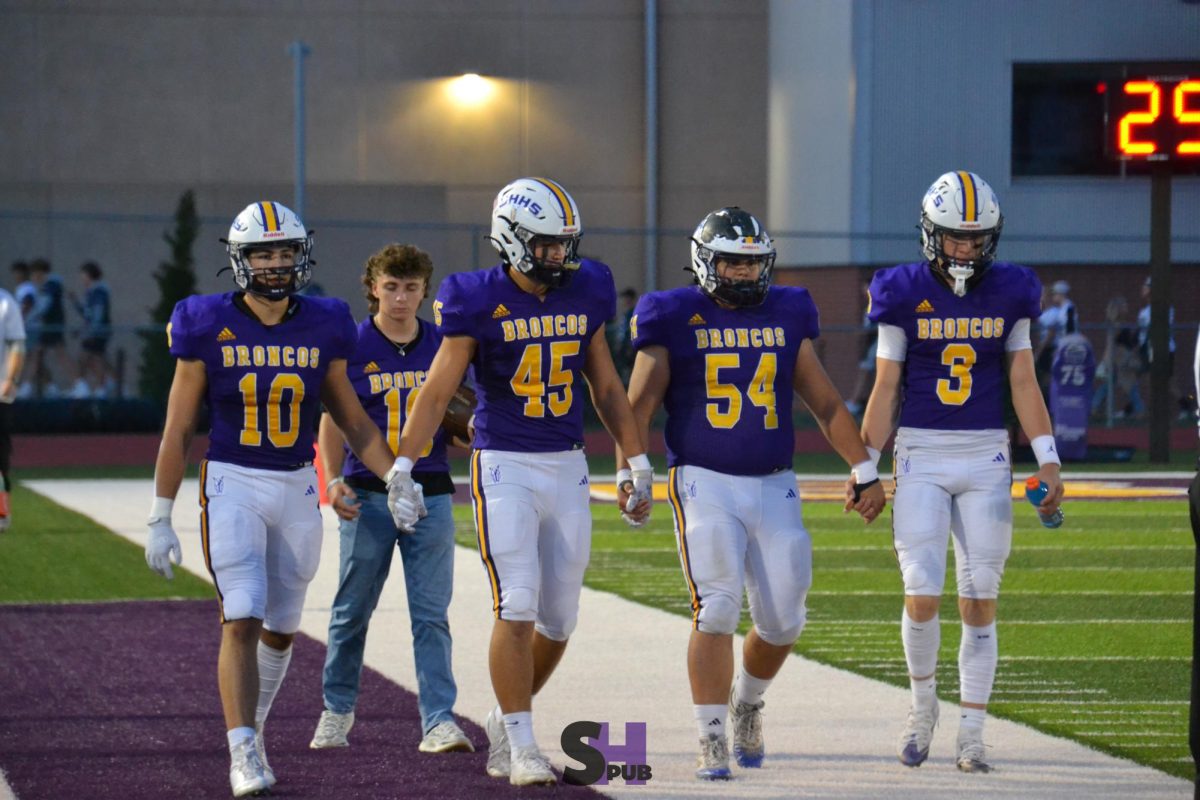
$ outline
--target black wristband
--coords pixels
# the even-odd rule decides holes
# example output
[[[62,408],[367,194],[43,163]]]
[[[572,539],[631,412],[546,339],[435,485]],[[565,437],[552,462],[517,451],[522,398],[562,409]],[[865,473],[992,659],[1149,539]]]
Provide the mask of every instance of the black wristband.
[[[879,477],[864,483],[855,483],[853,486],[853,502],[857,503],[860,499],[862,491],[863,491],[880,482]]]

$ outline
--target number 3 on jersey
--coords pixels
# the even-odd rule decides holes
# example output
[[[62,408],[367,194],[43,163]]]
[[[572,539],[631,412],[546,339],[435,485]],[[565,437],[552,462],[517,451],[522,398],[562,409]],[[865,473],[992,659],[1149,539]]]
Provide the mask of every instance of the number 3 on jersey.
[[[547,403],[553,416],[560,417],[568,413],[572,407],[574,371],[563,367],[564,359],[579,354],[580,344],[578,340],[549,342],[549,373],[544,381],[542,375],[543,359],[543,344],[530,344],[526,346],[510,385],[515,395],[525,399],[523,412],[526,417],[544,418]]]
[[[963,343],[954,343],[946,346],[942,351],[941,363],[950,368],[950,378],[938,379],[936,386],[937,397],[946,405],[960,406],[966,403],[972,392],[972,379],[971,370],[976,361],[976,353],[972,345]]]

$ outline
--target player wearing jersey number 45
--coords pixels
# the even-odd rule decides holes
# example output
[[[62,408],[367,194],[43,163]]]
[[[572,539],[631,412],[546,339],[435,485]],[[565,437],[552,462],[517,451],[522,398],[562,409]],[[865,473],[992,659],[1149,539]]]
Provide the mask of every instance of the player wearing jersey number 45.
[[[180,544],[171,524],[172,507],[180,486],[201,403],[208,403],[212,430],[200,478],[201,546],[219,598],[222,629],[217,675],[231,757],[230,782],[235,797],[265,792],[276,781],[265,755],[261,731],[289,663],[307,587],[318,567],[322,530],[316,474],[312,464],[314,427],[322,402],[362,460],[378,477],[393,470],[393,456],[378,428],[364,412],[347,377],[346,364],[356,340],[354,323],[345,301],[297,295],[310,280],[312,237],[294,213],[279,203],[265,201],[249,205],[233,221],[226,244],[237,291],[190,297],[177,304],[167,329],[168,346],[177,361],[155,473],[155,497],[150,515],[146,559],[152,569],[170,579],[181,560]]]
[[[768,234],[751,214],[735,206],[708,213],[693,235],[691,268],[698,286],[648,293],[639,300],[630,324],[636,354],[628,392],[643,439],[659,406],[667,411],[668,491],[673,508],[679,553],[692,600],[693,624],[687,661],[700,745],[699,779],[730,779],[725,726],[732,715],[734,756],[741,767],[761,767],[765,754],[761,715],[764,694],[804,628],[812,570],[811,542],[803,522],[793,462],[793,393],[799,393],[836,451],[855,469],[855,497],[846,504],[870,522],[884,509],[884,494],[854,422],[816,355],[812,342],[819,334],[818,311],[805,288],[770,286],[776,250]],[[739,622],[744,590],[747,594],[754,627],[745,639],[740,673],[734,683],[732,636]]]
[[[535,743],[532,727],[531,700],[553,672],[575,627],[584,571],[589,557],[591,528],[588,471],[583,451],[583,398],[576,393],[576,375],[585,376],[599,418],[641,471],[639,490],[645,498],[625,506],[632,520],[643,521],[650,512],[650,465],[604,335],[604,323],[617,312],[612,274],[605,264],[576,256],[582,227],[576,203],[559,184],[544,178],[522,178],[501,189],[492,207],[491,240],[503,261],[490,269],[452,274],[443,280],[433,307],[435,321],[444,339],[404,427],[397,454],[410,465],[430,439],[467,368],[472,366],[478,399],[471,463],[472,497],[480,551],[492,594],[493,629],[488,660],[498,706],[488,717],[489,753],[487,772],[518,785],[556,782],[556,777]]]
[[[1008,383],[1017,418],[1031,440],[1039,466],[1037,476],[1049,489],[1038,510],[1047,517],[1056,510],[1064,493],[1049,418],[1036,378],[1030,340],[1030,321],[1039,315],[1040,283],[1028,267],[994,261],[1003,220],[994,190],[976,174],[959,170],[938,177],[921,203],[920,228],[924,260],[878,271],[871,282],[868,316],[879,325],[876,381],[863,418],[862,437],[876,459],[899,422],[895,442],[894,544],[905,588],[902,637],[912,689],[912,705],[898,745],[898,759],[910,767],[925,762],[938,718],[935,676],[940,642],[939,606],[946,566],[947,538],[953,541],[962,632],[959,661],[961,711],[956,754],[957,768],[966,772],[989,772],[982,733],[997,664],[996,599],[1012,541],[1011,452],[1004,421],[1004,383]]]

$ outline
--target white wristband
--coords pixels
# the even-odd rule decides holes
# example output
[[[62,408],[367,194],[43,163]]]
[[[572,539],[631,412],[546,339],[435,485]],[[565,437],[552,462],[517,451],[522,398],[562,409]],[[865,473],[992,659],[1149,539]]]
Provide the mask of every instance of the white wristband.
[[[652,471],[652,465],[647,455],[643,453],[635,456],[630,456],[628,459],[630,470]]]
[[[881,451],[880,451],[867,445],[866,449],[872,463],[877,467],[881,457]]]
[[[616,485],[619,492],[622,485],[628,482],[632,483],[632,470],[628,468],[618,469],[616,476]]]
[[[1057,464],[1062,465],[1056,449],[1055,440],[1053,436],[1048,434],[1035,437],[1031,441],[1031,446],[1039,467],[1049,464]]]
[[[412,460],[406,457],[401,456],[396,458],[393,466],[392,471],[411,474],[414,463]]]
[[[170,521],[172,513],[174,501],[173,499],[165,498],[156,496],[153,502],[149,520],[163,520]]]
[[[852,466],[852,472],[856,484],[865,484],[878,479],[878,473],[876,465],[869,459]]]
[[[333,486],[340,483],[345,484],[345,478],[340,475],[328,481],[325,487],[326,494],[329,494]]]

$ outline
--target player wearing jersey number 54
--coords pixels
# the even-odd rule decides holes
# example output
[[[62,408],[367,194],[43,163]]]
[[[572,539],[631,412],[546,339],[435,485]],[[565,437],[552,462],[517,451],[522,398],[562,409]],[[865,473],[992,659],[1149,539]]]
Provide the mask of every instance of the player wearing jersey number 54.
[[[912,707],[898,745],[898,758],[907,766],[918,766],[927,758],[938,715],[935,675],[940,644],[939,608],[946,566],[947,539],[953,537],[962,635],[959,657],[961,713],[955,763],[964,772],[988,772],[982,733],[997,664],[996,599],[1012,541],[1011,454],[1004,418],[1004,385],[1007,380],[1017,417],[1032,442],[1039,466],[1036,476],[1050,488],[1039,509],[1047,517],[1058,508],[1063,492],[1050,421],[1036,378],[1030,340],[1030,322],[1039,315],[1041,286],[1029,268],[993,260],[1004,220],[992,188],[975,173],[956,171],[939,176],[923,198],[920,220],[923,260],[878,271],[871,282],[868,316],[879,325],[876,381],[861,425],[864,440],[876,458],[899,423],[895,444],[894,544],[905,589],[902,637],[912,689]]]
[[[452,274],[443,280],[432,310],[443,340],[402,432],[398,455],[412,463],[438,427],[448,402],[471,365],[478,397],[472,457],[472,497],[480,551],[492,593],[494,623],[489,652],[490,675],[499,705],[488,717],[489,753],[487,773],[519,785],[555,782],[554,772],[538,748],[532,731],[532,698],[553,672],[575,627],[583,576],[589,558],[591,525],[588,472],[583,450],[582,399],[576,392],[576,375],[582,372],[601,420],[619,444],[643,469],[644,501],[628,506],[631,518],[639,522],[649,514],[650,467],[604,335],[604,322],[616,313],[615,290],[611,273],[605,264],[576,257],[581,228],[578,207],[564,189],[552,180],[526,177],[503,188],[493,204],[491,238],[503,262],[487,270]]]
[[[692,599],[693,629],[686,658],[700,742],[699,779],[716,780],[731,778],[725,725],[731,712],[734,730],[734,755],[742,767],[761,767],[765,753],[760,716],[765,691],[782,666],[804,626],[812,568],[811,542],[803,521],[793,462],[793,391],[799,394],[838,453],[856,470],[858,496],[849,504],[869,523],[884,509],[884,494],[851,416],[818,359],[811,341],[819,335],[818,313],[807,289],[770,286],[776,250],[769,235],[749,212],[732,206],[708,214],[693,233],[691,270],[698,285],[647,294],[639,300],[630,324],[635,358],[628,391],[642,437],[647,437],[651,419],[661,405],[667,411],[668,493],[673,507],[679,554]],[[741,670],[734,687],[732,635],[738,625],[745,589],[755,627],[745,639]]]
[[[237,291],[186,298],[176,306],[167,329],[169,349],[177,361],[155,473],[155,491],[146,556],[149,566],[169,579],[180,560],[180,546],[171,524],[172,508],[184,474],[186,455],[202,402],[210,407],[211,431],[208,451],[200,469],[201,546],[219,598],[222,630],[217,676],[231,755],[230,781],[235,797],[259,793],[276,782],[266,760],[261,731],[290,659],[307,587],[318,567],[322,530],[316,473],[312,466],[314,425],[322,402],[363,462],[379,477],[393,470],[393,455],[378,428],[364,412],[347,377],[346,365],[356,340],[354,323],[345,301],[297,295],[310,280],[312,237],[293,212],[280,204],[268,201],[248,205],[233,221],[226,243]]]
[[[319,434],[320,454],[327,477],[330,506],[340,518],[339,583],[333,602],[323,680],[324,709],[310,745],[314,748],[349,746],[347,735],[354,720],[368,626],[389,573],[394,551],[400,550],[411,622],[422,735],[421,752],[473,751],[473,747],[455,721],[452,711],[458,690],[451,672],[451,637],[448,618],[453,582],[455,542],[450,498],[454,490],[446,454],[446,435],[439,428],[411,472],[415,483],[422,486],[427,513],[410,532],[399,532],[388,511],[386,486],[344,445],[344,438],[330,414],[322,414]],[[405,416],[417,394],[442,338],[432,324],[416,316],[428,290],[434,266],[428,254],[411,245],[391,244],[369,257],[363,278],[370,314],[358,327],[357,346],[348,361],[348,375],[365,410],[393,446],[397,443]]]

